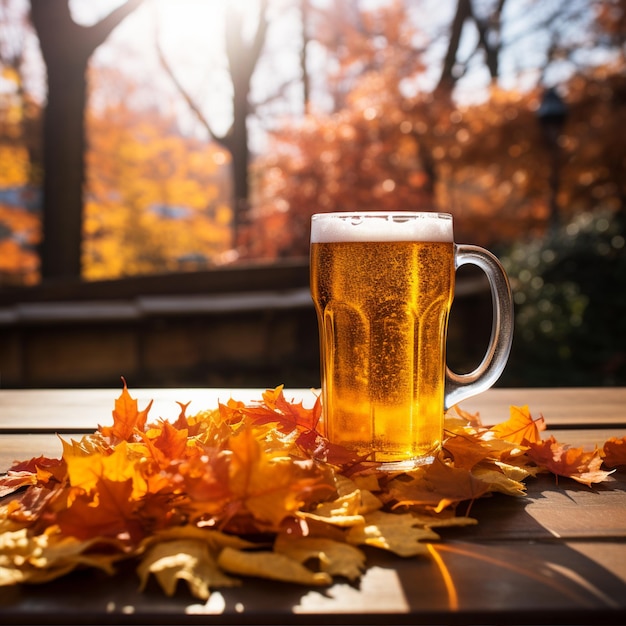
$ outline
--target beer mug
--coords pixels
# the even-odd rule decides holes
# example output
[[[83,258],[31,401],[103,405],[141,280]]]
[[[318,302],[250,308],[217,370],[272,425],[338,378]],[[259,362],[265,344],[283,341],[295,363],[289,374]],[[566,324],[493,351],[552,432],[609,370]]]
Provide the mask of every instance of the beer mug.
[[[380,464],[382,469],[401,470],[431,462],[442,443],[444,410],[464,399],[490,388],[502,373],[510,352],[513,328],[513,305],[508,279],[498,259],[482,247],[454,244],[452,215],[432,212],[357,212],[313,214],[311,225],[311,292],[319,322],[322,395],[322,433],[333,443],[342,445]],[[465,264],[475,264],[486,274],[491,288],[493,308],[492,333],[485,357],[474,372],[458,375],[446,367],[446,342],[449,313],[453,300],[456,268]]]

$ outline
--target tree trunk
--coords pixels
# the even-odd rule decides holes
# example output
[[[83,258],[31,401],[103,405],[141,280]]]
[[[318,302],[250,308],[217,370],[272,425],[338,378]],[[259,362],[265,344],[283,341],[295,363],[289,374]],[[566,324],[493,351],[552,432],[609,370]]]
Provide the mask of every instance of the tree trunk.
[[[66,62],[48,63],[48,100],[44,115],[43,136],[44,171],[43,194],[44,201],[43,222],[43,240],[41,250],[42,278],[70,276],[80,277],[81,269],[82,212],[83,202],[85,136],[84,115],[86,100],[86,58],[80,59],[77,54],[73,60],[73,69],[65,72]]]
[[[68,0],[31,0],[31,19],[37,33],[47,70],[48,94],[43,126],[43,240],[41,246],[41,278],[81,278],[81,257],[83,202],[83,188],[85,177],[85,132],[84,123],[87,94],[87,66],[92,53],[124,18],[141,4],[144,0],[129,0],[92,26],[81,26],[72,20]]]

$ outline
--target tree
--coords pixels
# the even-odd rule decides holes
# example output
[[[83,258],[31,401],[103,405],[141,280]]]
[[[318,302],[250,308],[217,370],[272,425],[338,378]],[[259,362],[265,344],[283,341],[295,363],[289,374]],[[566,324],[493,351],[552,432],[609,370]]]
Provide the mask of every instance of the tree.
[[[31,0],[31,19],[38,36],[42,53],[47,70],[47,101],[43,124],[43,157],[44,171],[43,194],[43,240],[41,248],[41,272],[43,278],[79,278],[81,274],[81,243],[83,231],[83,203],[82,192],[85,174],[85,136],[84,121],[87,93],[87,65],[95,49],[102,44],[116,26],[141,4],[144,0],[128,0],[92,26],[82,26],[73,21],[68,0]]]
[[[162,65],[193,112],[212,138],[230,152],[232,159],[233,193],[233,245],[237,246],[241,227],[247,220],[250,190],[249,179],[250,151],[248,133],[248,119],[253,109],[250,99],[251,81],[267,36],[268,22],[268,0],[260,0],[257,17],[251,37],[248,33],[245,13],[234,2],[226,5],[225,49],[229,72],[233,89],[232,102],[233,116],[231,126],[223,133],[217,133],[210,121],[202,112],[201,108],[181,82],[166,58],[157,40],[157,49]]]
[[[158,273],[210,267],[230,248],[231,220],[232,213],[223,186],[228,154],[215,143],[178,133],[173,117],[164,115],[158,108],[133,107],[133,98],[141,87],[117,68],[90,67],[90,84],[113,84],[123,95],[97,107],[89,107],[86,119],[88,138],[83,263],[83,274],[86,280],[116,279],[132,275]]]
[[[523,90],[498,85],[503,44],[499,36],[504,1],[480,3],[458,0],[449,31],[446,58],[431,89],[420,87],[411,95],[410,86],[424,80],[425,68],[424,52],[433,44],[412,24],[403,3],[392,3],[375,12],[364,12],[359,20],[329,21],[346,27],[339,71],[332,84],[342,82],[348,94],[341,109],[297,120],[277,133],[267,156],[256,165],[259,187],[254,212],[256,221],[248,231],[250,256],[307,254],[309,218],[312,212],[374,208],[444,210],[464,217],[458,221],[460,238],[493,247],[527,234],[540,234],[546,229],[549,162],[536,113],[542,84]],[[591,210],[601,197],[602,206],[614,210],[624,206],[622,181],[617,171],[624,168],[624,150],[619,129],[622,122],[620,62],[598,70],[601,81],[589,70],[562,84],[572,111],[561,141],[567,165],[562,169],[561,202],[572,216],[573,210]],[[549,74],[548,67],[559,62],[555,44],[567,58],[576,58],[576,43],[592,48],[594,39],[580,1],[564,6],[551,4],[548,11],[528,17],[529,24],[544,23],[553,35],[536,75],[539,82]],[[477,57],[483,58],[490,84],[485,101],[460,107],[453,91]],[[464,23],[476,30],[476,49],[463,58],[457,37]],[[567,27],[553,24],[557,12],[568,20]],[[322,42],[332,34],[330,29],[322,29]]]

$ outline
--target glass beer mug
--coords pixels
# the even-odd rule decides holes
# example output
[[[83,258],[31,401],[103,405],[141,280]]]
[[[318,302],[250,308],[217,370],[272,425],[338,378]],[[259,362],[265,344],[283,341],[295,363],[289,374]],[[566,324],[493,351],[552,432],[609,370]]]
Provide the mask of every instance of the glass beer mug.
[[[311,225],[311,291],[319,322],[323,419],[323,433],[331,442],[345,446],[381,464],[382,469],[405,469],[432,461],[442,442],[444,410],[464,399],[488,389],[501,375],[509,355],[513,329],[513,307],[509,283],[501,264],[490,252],[477,246],[454,244],[452,215],[439,213],[387,212],[313,214]],[[449,314],[453,299],[456,267],[473,263],[484,271],[491,287],[493,307],[492,333],[485,357],[474,371],[460,376],[446,367],[446,340]]]

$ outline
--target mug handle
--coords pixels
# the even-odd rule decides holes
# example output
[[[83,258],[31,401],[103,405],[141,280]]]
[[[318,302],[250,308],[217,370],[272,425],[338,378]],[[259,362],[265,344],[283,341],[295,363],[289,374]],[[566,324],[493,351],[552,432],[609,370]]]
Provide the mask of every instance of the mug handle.
[[[480,365],[472,372],[465,374],[457,374],[446,367],[444,403],[446,410],[462,400],[480,393],[491,387],[501,375],[506,365],[511,348],[513,336],[513,301],[509,281],[504,269],[499,261],[492,253],[478,246],[457,244],[455,248],[455,269],[467,264],[475,264],[486,274],[491,289],[493,312],[491,335],[487,351]]]

